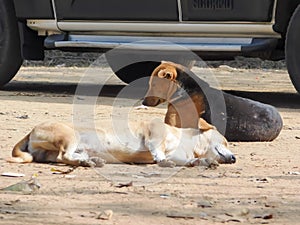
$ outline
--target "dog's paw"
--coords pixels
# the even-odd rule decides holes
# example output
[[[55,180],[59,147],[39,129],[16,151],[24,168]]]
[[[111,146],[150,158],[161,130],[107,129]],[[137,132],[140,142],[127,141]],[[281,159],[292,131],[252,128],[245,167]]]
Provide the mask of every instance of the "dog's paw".
[[[198,159],[196,163],[198,165],[193,165],[196,166],[202,166],[206,167],[210,169],[216,169],[219,165],[219,163],[215,160],[208,158],[200,158],[202,159]]]
[[[103,167],[105,165],[106,161],[104,159],[97,157],[91,157],[90,160],[91,161],[96,164],[93,166],[95,167]]]
[[[157,163],[160,167],[171,167],[172,168],[176,166],[176,163],[170,160],[167,160],[165,159]]]
[[[96,165],[96,163],[90,160],[84,160],[80,161],[79,165],[85,167],[95,167]]]
[[[187,166],[195,167],[196,166],[201,166],[201,159],[197,158],[193,159],[189,162],[188,162]]]

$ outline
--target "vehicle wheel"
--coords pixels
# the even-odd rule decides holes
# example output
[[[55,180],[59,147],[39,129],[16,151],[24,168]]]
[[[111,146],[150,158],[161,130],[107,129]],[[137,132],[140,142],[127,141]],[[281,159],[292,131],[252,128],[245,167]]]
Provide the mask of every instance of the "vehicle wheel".
[[[20,47],[20,42],[18,26],[14,8],[13,1],[9,0],[1,0],[0,3],[0,62],[0,88],[11,80],[15,75],[19,69],[22,63],[22,59]]]
[[[116,48],[105,53],[106,60],[113,71],[122,81],[126,83],[130,83],[140,78],[150,76],[154,69],[163,61],[170,61],[181,64],[188,67],[192,67],[194,61],[199,58],[193,53],[189,51],[172,52],[166,51],[156,51],[158,50],[148,51],[137,50],[122,48]]]
[[[130,83],[140,78],[150,76],[152,72],[160,63],[161,62],[147,61],[142,61],[144,62],[139,62],[126,66],[115,72],[119,79],[126,83]]]
[[[289,75],[294,86],[298,92],[299,94],[300,92],[300,40],[300,5],[299,5],[294,12],[290,20],[289,25],[287,31],[286,39],[285,52],[286,62]]]

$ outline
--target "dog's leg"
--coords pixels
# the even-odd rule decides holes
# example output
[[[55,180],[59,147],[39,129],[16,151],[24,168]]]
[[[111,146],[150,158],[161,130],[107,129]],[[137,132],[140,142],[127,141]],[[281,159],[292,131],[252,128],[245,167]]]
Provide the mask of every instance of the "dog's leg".
[[[92,157],[88,160],[94,163],[94,167],[103,167],[105,165],[106,161],[105,160],[98,157]]]
[[[154,160],[159,166],[164,167],[172,167],[176,166],[176,163],[170,160],[167,160],[165,155],[164,152],[164,147],[162,143],[156,143],[156,142],[152,140],[145,143],[151,154]]]
[[[161,167],[171,167],[172,168],[176,166],[176,163],[170,160],[165,159],[163,160],[158,162],[157,164]]]
[[[63,160],[63,150],[61,149],[60,148],[59,153],[56,160],[58,162],[62,162]]]
[[[75,166],[93,167],[97,164],[94,162],[89,160],[88,155],[83,152],[79,153],[75,152],[77,150],[78,142],[74,140],[72,140],[72,143],[69,143],[66,148],[62,145],[59,146],[59,153],[57,158],[57,162]]]
[[[76,152],[75,152],[77,149],[77,144],[73,144],[68,147],[65,154],[62,154],[61,161],[62,162],[66,164],[77,166],[90,167],[103,167],[106,161],[98,157],[92,157],[90,158],[86,151]],[[61,153],[63,151],[60,151],[60,155]]]
[[[185,165],[193,167],[197,166],[201,166],[209,168],[215,168],[219,165],[218,162],[212,159],[206,158],[195,158],[191,160]]]
[[[91,167],[95,167],[97,166],[96,162],[93,161],[88,159],[83,159],[81,156],[78,160],[77,156],[76,158],[73,158],[73,156],[67,155],[68,156],[64,155],[63,156],[61,161],[57,161],[59,162],[70,165],[76,166]]]
[[[165,150],[165,126],[162,122],[158,121],[153,121],[148,125],[150,126],[145,126],[145,128],[143,132],[145,139],[145,145],[148,149],[152,155],[153,159],[159,166],[164,167],[172,167],[176,166],[176,163],[172,161],[166,159]]]

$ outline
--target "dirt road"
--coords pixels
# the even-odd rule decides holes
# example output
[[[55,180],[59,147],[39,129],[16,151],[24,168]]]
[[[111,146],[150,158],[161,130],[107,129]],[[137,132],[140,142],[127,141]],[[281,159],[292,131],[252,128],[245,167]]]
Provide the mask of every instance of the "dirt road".
[[[300,96],[295,93],[284,68],[255,68],[231,67],[235,64],[222,65],[210,70],[218,82],[218,86],[242,96],[247,97],[271,104],[278,108],[284,121],[284,127],[279,137],[272,142],[231,142],[230,149],[237,155],[237,163],[232,165],[220,165],[216,170],[199,168],[181,168],[163,170],[155,165],[105,165],[102,169],[78,168],[68,174],[53,174],[53,170],[68,171],[68,166],[49,164],[9,164],[4,159],[10,156],[13,145],[37,123],[47,120],[56,120],[70,122],[74,120],[84,122],[79,114],[85,115],[85,111],[81,111],[81,101],[89,99],[96,102],[95,107],[90,108],[95,115],[94,119],[95,125],[102,127],[114,118],[122,118],[119,109],[129,111],[129,120],[163,118],[166,107],[144,110],[140,110],[116,104],[121,97],[116,94],[125,86],[106,68],[101,68],[101,73],[97,75],[103,80],[110,77],[98,97],[78,94],[76,87],[86,70],[86,67],[72,67],[64,65],[48,66],[23,66],[13,81],[0,92],[0,150],[0,173],[8,172],[23,173],[26,177],[10,177],[0,176],[0,189],[24,180],[29,180],[34,173],[41,187],[33,193],[4,191],[0,191],[0,224],[91,224],[240,224],[300,224],[300,197],[299,193],[300,181]],[[96,84],[92,81],[86,87],[89,93],[93,93]],[[141,102],[134,99],[130,104],[136,106]],[[193,68],[201,74],[204,68]],[[100,213],[109,210],[107,218]],[[120,100],[132,100],[130,96],[124,97]],[[125,187],[118,186],[121,182]]]

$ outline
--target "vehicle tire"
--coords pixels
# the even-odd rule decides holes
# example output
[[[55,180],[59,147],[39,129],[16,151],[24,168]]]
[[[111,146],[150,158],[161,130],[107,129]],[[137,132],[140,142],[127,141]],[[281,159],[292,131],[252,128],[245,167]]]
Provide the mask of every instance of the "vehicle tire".
[[[128,65],[115,72],[115,73],[119,79],[128,84],[140,78],[150,76],[152,72],[160,63],[161,62],[147,61],[142,61],[144,62],[139,62]]]
[[[143,62],[139,62],[128,65],[115,72],[119,79],[128,84],[138,79],[145,77],[150,76],[154,69],[161,64],[161,61],[141,61]],[[185,60],[181,60],[179,63],[187,67],[192,67],[193,63],[193,61],[189,60],[183,61]]]
[[[105,53],[106,60],[113,71],[122,81],[128,84],[140,78],[150,76],[154,69],[163,61],[170,61],[181,64],[188,67],[192,67],[194,61],[199,58],[193,53],[189,51],[171,52],[167,51],[149,50],[145,51],[141,50],[128,49],[121,47],[109,51]]]
[[[291,18],[288,27],[286,37],[285,51],[286,63],[289,75],[292,82],[299,94],[300,92],[300,40],[300,5],[298,5]]]
[[[20,45],[20,40],[17,19],[15,15],[15,11],[13,1],[9,0],[0,0],[0,59],[0,88],[11,80],[15,75],[19,69],[22,63],[22,59]]]

